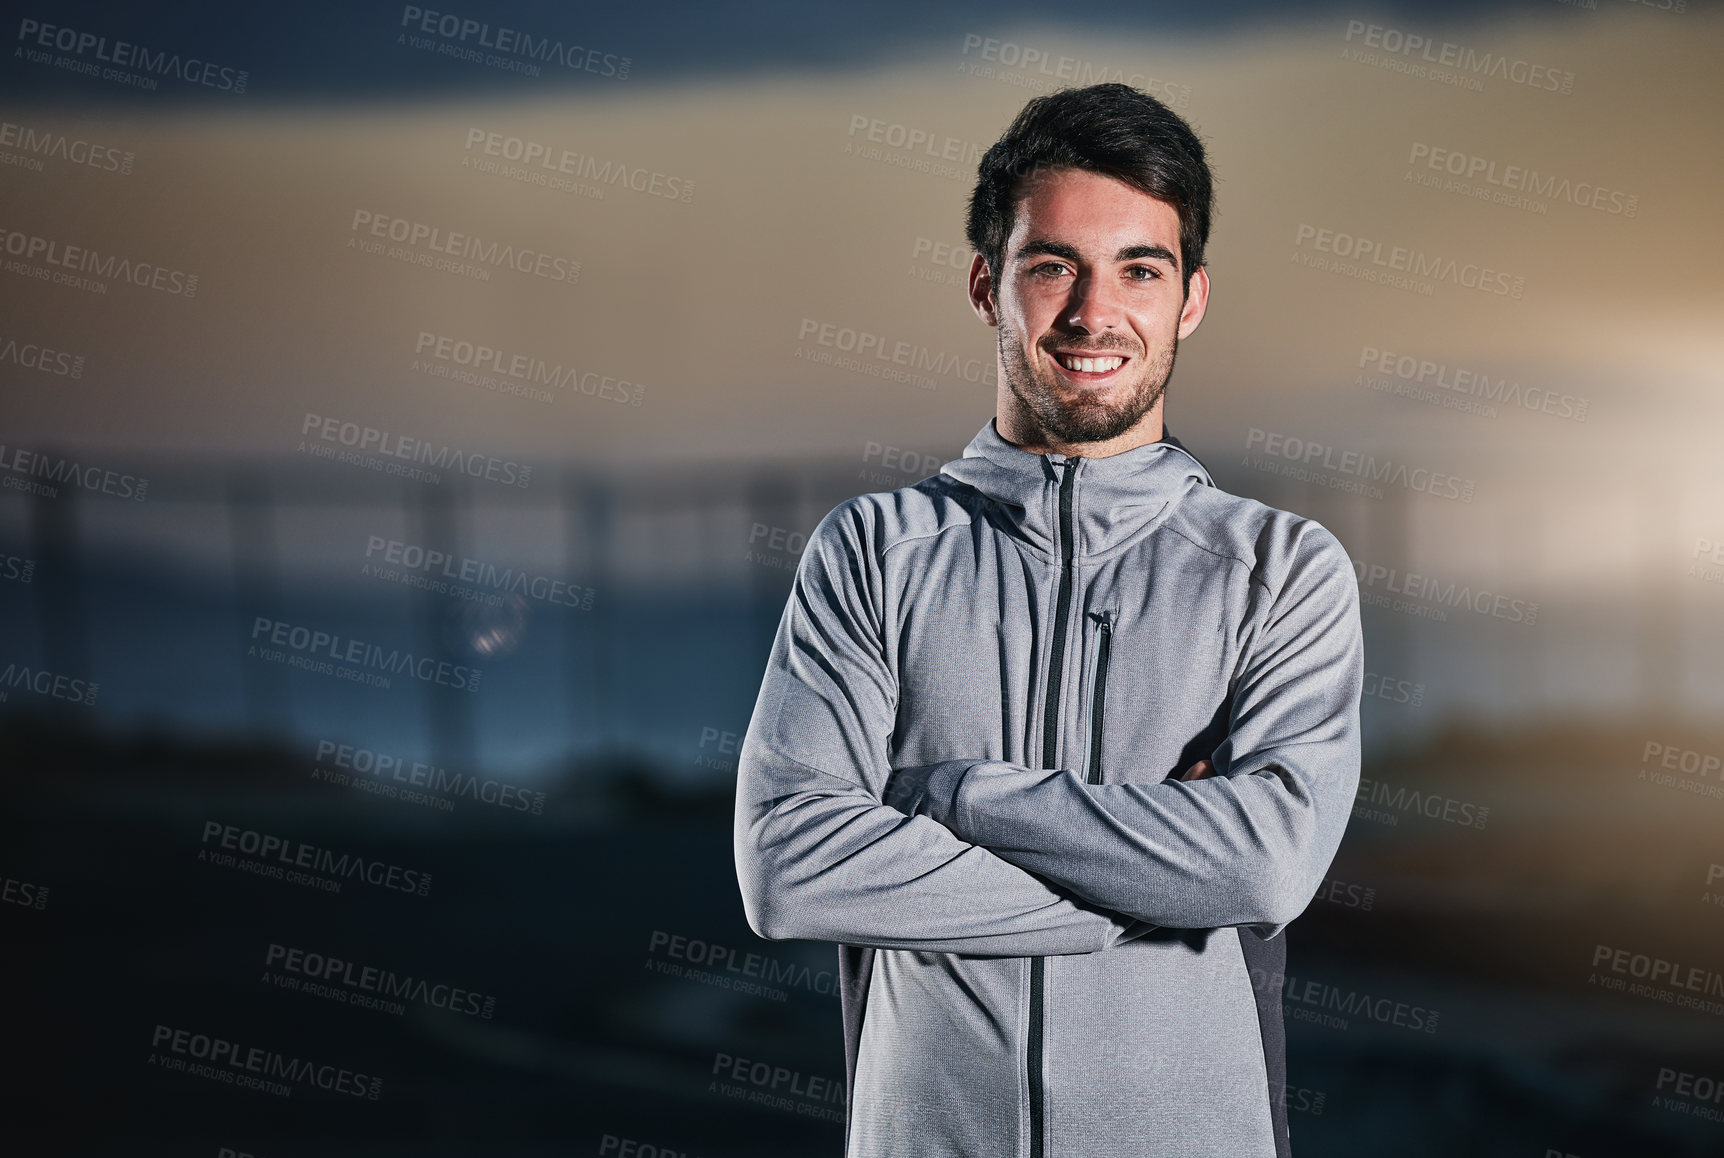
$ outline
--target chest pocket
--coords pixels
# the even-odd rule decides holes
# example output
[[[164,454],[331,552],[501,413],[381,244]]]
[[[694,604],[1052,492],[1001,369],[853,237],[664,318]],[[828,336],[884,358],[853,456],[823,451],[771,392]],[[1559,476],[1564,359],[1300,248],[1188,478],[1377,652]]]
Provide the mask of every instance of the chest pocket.
[[[1124,616],[1117,605],[1087,610],[1085,617],[1087,668],[1082,723],[1082,763],[1074,768],[1089,783],[1151,783],[1178,776],[1201,759],[1208,758],[1227,735],[1233,691],[1231,677],[1219,677],[1208,655],[1216,641],[1192,639],[1196,624]]]

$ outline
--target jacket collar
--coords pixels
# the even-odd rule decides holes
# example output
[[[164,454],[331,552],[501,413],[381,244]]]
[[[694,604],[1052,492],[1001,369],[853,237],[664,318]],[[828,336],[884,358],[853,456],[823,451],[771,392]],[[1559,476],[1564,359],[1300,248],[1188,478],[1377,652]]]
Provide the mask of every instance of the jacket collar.
[[[1195,486],[1214,485],[1207,471],[1173,436],[1102,459],[1030,452],[1010,443],[1000,436],[991,417],[966,447],[962,457],[945,464],[940,473],[985,495],[1005,524],[1035,548],[1051,556],[1059,551],[1059,490],[1064,469],[1074,470],[1072,502],[1075,557],[1101,555],[1135,538],[1164,519],[1178,501]]]

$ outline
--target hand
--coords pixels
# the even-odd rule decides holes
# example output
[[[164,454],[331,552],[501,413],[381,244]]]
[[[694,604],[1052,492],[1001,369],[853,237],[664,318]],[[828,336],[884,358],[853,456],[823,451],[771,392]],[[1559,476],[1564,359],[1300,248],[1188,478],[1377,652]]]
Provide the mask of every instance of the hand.
[[[914,816],[921,812],[926,815],[928,811],[927,775],[932,771],[932,766],[897,769],[890,776],[881,802],[910,816]]]
[[[1178,778],[1183,781],[1190,781],[1215,775],[1215,768],[1211,761],[1206,758],[1200,760]]]
[[[931,792],[929,780],[938,772],[962,767],[966,761],[949,761],[941,764],[897,769],[890,775],[881,802],[910,816],[924,815],[941,822],[946,822],[940,807],[952,795],[953,783],[943,781],[939,792]],[[1213,762],[1206,758],[1200,760],[1177,778],[1184,782],[1216,775]]]

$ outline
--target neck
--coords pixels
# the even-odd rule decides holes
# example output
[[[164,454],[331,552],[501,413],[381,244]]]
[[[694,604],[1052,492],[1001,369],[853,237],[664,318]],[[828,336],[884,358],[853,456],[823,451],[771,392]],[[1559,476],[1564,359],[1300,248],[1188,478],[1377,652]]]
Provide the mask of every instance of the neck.
[[[1165,394],[1130,428],[1114,438],[1093,442],[1069,442],[1052,436],[1043,430],[1002,379],[1000,386],[994,425],[1000,437],[1023,450],[1041,454],[1055,453],[1071,457],[1106,458],[1161,440],[1164,436],[1163,409]]]

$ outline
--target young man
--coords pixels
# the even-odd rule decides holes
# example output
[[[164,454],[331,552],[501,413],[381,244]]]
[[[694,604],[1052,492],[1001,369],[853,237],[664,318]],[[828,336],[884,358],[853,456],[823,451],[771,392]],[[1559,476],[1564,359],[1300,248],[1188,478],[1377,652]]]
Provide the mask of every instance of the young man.
[[[804,551],[741,752],[734,837],[738,875],[749,923],[762,936],[839,942],[849,1094],[845,1152],[852,1158],[1270,1158],[1287,1155],[1280,932],[1310,901],[1341,840],[1358,780],[1362,648],[1356,583],[1345,549],[1319,523],[1223,492],[1163,426],[1163,398],[1178,341],[1197,329],[1210,293],[1203,258],[1213,196],[1202,145],[1184,122],[1149,95],[1107,83],[1033,99],[982,160],[969,214],[971,305],[999,334],[997,411],[957,459],[918,485],[849,499],[823,518]]]

